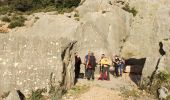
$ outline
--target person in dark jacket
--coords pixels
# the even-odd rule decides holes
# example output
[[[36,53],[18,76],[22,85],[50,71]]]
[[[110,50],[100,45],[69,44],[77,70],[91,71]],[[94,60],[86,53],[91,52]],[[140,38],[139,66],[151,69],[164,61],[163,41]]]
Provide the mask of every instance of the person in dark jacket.
[[[90,61],[92,68],[92,69],[88,71],[90,71],[89,74],[89,78],[91,78],[92,76],[93,81],[95,77],[94,76],[95,69],[96,65],[96,59],[94,55],[94,53],[91,53]]]
[[[75,78],[79,78],[80,70],[80,66],[82,62],[81,63],[81,58],[79,57],[77,51],[75,54]]]
[[[113,58],[113,60],[112,60],[114,64],[115,68],[115,73],[118,78],[119,75],[119,65],[118,67],[119,59],[119,58],[116,54]]]
[[[93,81],[94,79],[94,73],[96,65],[96,59],[93,53],[89,53],[87,57],[86,55],[86,74],[87,80],[90,80],[92,78]]]
[[[84,73],[85,71],[84,75],[85,74],[84,78],[86,79],[88,77],[87,73],[87,69],[90,56],[91,56],[91,52],[89,50],[87,56],[86,54],[84,61],[85,69]]]

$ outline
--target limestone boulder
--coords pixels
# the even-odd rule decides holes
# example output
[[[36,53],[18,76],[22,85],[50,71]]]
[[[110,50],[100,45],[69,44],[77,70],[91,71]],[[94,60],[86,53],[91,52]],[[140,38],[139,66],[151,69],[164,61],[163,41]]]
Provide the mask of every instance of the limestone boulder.
[[[142,0],[124,0],[122,1],[128,2],[131,7],[135,7],[135,8],[138,12],[137,16],[133,18],[132,26],[130,28],[130,34],[125,43],[122,50],[121,54],[126,58],[146,58],[146,61],[144,65],[145,65],[143,69],[143,75],[144,77],[151,76],[154,71],[158,69],[159,70],[168,70],[169,72],[169,63],[168,61],[170,56],[169,55],[169,41],[170,33],[169,29],[170,25],[169,13],[170,9],[170,5],[169,0],[148,0],[150,1]],[[163,51],[166,54],[162,54]]]
[[[12,90],[12,92],[11,90],[8,96],[7,96],[5,100],[21,100],[16,90]]]

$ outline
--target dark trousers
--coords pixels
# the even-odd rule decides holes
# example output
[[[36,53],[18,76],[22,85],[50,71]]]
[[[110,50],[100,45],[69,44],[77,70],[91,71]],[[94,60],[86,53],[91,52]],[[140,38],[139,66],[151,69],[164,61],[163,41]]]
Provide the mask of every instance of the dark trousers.
[[[89,68],[87,70],[87,79],[91,79],[90,78],[94,79],[94,70]]]
[[[104,74],[107,73],[106,75],[107,77],[106,76],[107,80],[110,80],[110,76],[109,71],[110,67],[109,66],[107,67],[103,67],[102,74],[102,81],[104,78]]]
[[[75,71],[75,78],[79,78],[80,70],[80,68],[76,68]]]
[[[119,66],[117,65],[115,65],[115,72],[116,76],[119,76]]]

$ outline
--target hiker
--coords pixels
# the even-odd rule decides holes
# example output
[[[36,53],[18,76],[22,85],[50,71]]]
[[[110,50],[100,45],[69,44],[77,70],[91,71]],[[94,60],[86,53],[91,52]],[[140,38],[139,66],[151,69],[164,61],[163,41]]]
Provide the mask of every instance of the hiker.
[[[82,62],[81,63],[81,58],[79,57],[77,51],[75,54],[75,78],[79,78],[80,70],[80,66]]]
[[[120,56],[119,61],[118,67],[120,72],[120,76],[122,77],[123,70],[125,65],[125,60],[121,57]]]
[[[89,81],[91,77],[93,81],[94,79],[94,73],[96,65],[96,59],[93,52],[92,54],[91,52],[91,54],[88,59],[87,72],[87,78]]]
[[[121,59],[119,56],[115,55],[112,61],[113,61],[115,68],[115,72],[117,77],[122,76],[123,68],[125,63],[122,57]]]
[[[86,68],[88,64],[88,59],[90,55],[91,57],[91,52],[89,51],[87,55],[85,57],[84,61],[85,69],[85,73],[83,74],[85,74],[84,78],[87,78],[87,68]]]
[[[102,58],[103,59],[105,55],[103,54],[102,53],[101,58],[98,64],[100,65],[100,69],[99,74],[101,72],[103,68],[102,69],[101,62]]]
[[[104,66],[103,66],[101,61],[102,61],[102,60],[105,56],[105,54],[102,54],[101,57],[101,59],[100,58],[98,65],[99,63],[100,68],[99,72],[100,76],[98,79],[99,80],[103,80],[103,78],[106,79],[106,73],[102,72],[104,71]]]
[[[110,80],[109,70],[110,66],[110,62],[108,58],[104,56],[106,55],[103,54],[104,58],[103,56],[103,59],[101,59],[102,73],[102,80],[106,79],[104,80]],[[106,73],[106,78],[104,78],[104,77]]]

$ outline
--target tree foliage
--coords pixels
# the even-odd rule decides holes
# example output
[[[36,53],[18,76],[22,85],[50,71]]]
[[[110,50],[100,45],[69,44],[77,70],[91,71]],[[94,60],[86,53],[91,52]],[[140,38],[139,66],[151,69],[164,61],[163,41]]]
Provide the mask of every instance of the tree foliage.
[[[58,9],[63,9],[68,8],[77,7],[81,1],[82,0],[5,0],[4,2],[0,2],[0,5],[7,5],[11,7],[13,9],[24,12],[27,11],[35,9],[45,8],[49,6],[53,6],[56,7],[56,11]]]

